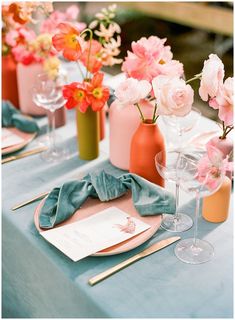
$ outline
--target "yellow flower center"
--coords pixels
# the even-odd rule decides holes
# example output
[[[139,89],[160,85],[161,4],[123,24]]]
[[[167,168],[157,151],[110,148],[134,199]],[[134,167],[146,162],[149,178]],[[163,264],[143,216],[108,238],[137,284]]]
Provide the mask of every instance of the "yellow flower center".
[[[74,99],[79,102],[83,100],[85,96],[84,91],[77,89],[74,93]]]
[[[101,99],[103,95],[102,88],[95,88],[92,92],[93,96],[98,99]]]
[[[165,62],[162,58],[159,62],[159,64],[163,64],[161,65],[165,64]]]
[[[71,48],[72,49],[76,49],[77,43],[78,43],[77,36],[76,34],[69,34],[65,36],[66,46],[67,47]]]

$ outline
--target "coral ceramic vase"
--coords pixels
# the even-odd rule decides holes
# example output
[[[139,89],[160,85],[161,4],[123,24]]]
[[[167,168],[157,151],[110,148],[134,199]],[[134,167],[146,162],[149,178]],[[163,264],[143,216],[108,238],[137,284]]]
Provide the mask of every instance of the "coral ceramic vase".
[[[76,111],[77,125],[77,141],[78,145],[79,157],[84,160],[93,160],[99,156],[99,142],[100,138],[99,121],[99,112],[94,112],[89,106],[85,113],[81,113],[77,107]]]
[[[157,124],[151,123],[151,120],[146,120],[146,123],[141,122],[138,128],[134,134],[131,141],[130,156],[130,167],[129,171],[138,175],[160,186],[164,187],[164,180],[157,171],[155,164],[155,155],[160,152],[165,151],[165,144],[163,136]]]
[[[109,114],[110,134],[110,140],[109,138],[110,146],[110,162],[115,166],[121,169],[125,170],[129,170],[130,150],[131,140],[134,133],[138,127],[140,122],[140,116],[137,108],[133,105],[124,106],[119,103],[116,99],[110,106]],[[147,118],[151,117],[153,110],[153,105],[146,105],[141,108],[144,115]]]
[[[37,106],[33,103],[32,98],[32,93],[31,91],[34,84],[36,80],[37,75],[43,72],[42,65],[38,63],[34,63],[30,65],[24,65],[20,63],[18,64],[17,65],[17,79],[18,85],[19,103],[21,111],[25,114],[38,116],[46,114],[46,110],[43,108]]]
[[[18,90],[17,85],[16,64],[11,54],[10,54],[6,56],[2,56],[2,99],[7,100],[8,100],[17,108],[19,108]]]

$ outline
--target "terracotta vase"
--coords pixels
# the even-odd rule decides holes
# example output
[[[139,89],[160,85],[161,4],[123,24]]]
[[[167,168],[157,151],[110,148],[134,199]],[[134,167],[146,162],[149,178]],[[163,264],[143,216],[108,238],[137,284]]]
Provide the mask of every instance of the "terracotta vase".
[[[130,156],[130,167],[129,171],[138,175],[160,186],[164,187],[164,180],[157,171],[155,164],[155,155],[160,152],[165,150],[165,144],[163,136],[157,124],[152,124],[150,119],[145,122],[146,123],[141,122],[138,128],[134,134],[131,141]]]
[[[18,90],[17,83],[17,79],[16,68],[17,66],[15,61],[12,55],[8,54],[7,56],[2,56],[2,99],[7,100],[8,100],[17,108],[19,108]]]
[[[228,156],[230,157],[230,161],[232,161],[231,156],[232,158],[233,148],[233,140],[227,136],[225,139],[221,139],[220,137],[214,137],[208,141],[207,145],[211,145],[215,147],[220,150],[223,154],[223,155],[225,159],[227,155]],[[231,172],[227,172],[226,174],[230,179],[232,178],[232,174]]]
[[[78,145],[79,157],[84,160],[93,160],[99,156],[99,142],[100,138],[99,121],[99,112],[95,112],[89,107],[85,113],[81,113],[78,109],[76,109],[77,131],[77,141]]]
[[[18,85],[19,103],[21,111],[25,114],[39,116],[46,115],[46,111],[44,108],[36,106],[34,102],[32,100],[32,93],[31,91],[34,84],[36,80],[37,75],[43,72],[42,65],[38,63],[34,63],[29,65],[24,65],[18,62],[17,67],[17,79]]]
[[[140,122],[140,116],[137,108],[133,105],[122,106],[117,99],[111,105],[109,111],[110,137],[109,141],[110,153],[110,162],[115,166],[121,169],[125,170],[129,170],[130,152],[131,139],[134,133],[138,127]],[[153,112],[153,107],[151,104],[147,104],[141,107],[141,108],[145,118],[150,118]]]

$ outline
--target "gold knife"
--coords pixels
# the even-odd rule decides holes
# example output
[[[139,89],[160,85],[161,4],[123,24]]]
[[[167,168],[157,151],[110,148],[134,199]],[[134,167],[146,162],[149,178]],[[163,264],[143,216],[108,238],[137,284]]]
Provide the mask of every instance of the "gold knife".
[[[20,154],[13,156],[8,157],[2,160],[2,164],[12,161],[23,158],[29,156],[39,153],[40,153],[46,150],[48,148],[46,147],[40,147],[38,148],[24,152]]]
[[[181,239],[182,238],[178,236],[174,236],[160,241],[150,246],[146,249],[139,253],[109,269],[89,279],[88,283],[92,286],[105,279],[106,278],[119,271],[133,263],[160,250]]]
[[[45,192],[43,193],[42,193],[34,197],[29,200],[23,202],[17,205],[16,205],[10,209],[13,211],[22,207],[35,201],[43,198],[49,194],[49,192]]]

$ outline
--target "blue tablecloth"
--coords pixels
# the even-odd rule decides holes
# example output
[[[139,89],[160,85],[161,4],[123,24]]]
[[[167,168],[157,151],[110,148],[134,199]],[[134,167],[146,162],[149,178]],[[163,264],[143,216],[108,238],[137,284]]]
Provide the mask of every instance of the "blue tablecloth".
[[[59,165],[51,165],[42,161],[39,154],[3,165],[2,170],[3,179],[2,186],[3,211],[2,222],[3,243],[2,262],[3,271],[2,282],[3,287],[2,306],[3,317],[9,318],[141,318],[230,318],[233,314],[233,286],[232,215],[223,224],[212,224],[199,217],[199,236],[211,242],[215,249],[215,256],[209,263],[198,265],[190,265],[180,262],[174,255],[174,244],[132,265],[93,287],[88,285],[88,279],[140,251],[148,245],[173,234],[159,229],[153,237],[141,246],[129,252],[114,256],[102,257],[89,257],[75,263],[41,237],[34,226],[34,211],[38,202],[31,204],[13,212],[10,207],[49,189],[73,177],[80,177],[95,168],[102,168],[115,175],[119,175],[122,171],[112,166],[108,159],[107,148],[108,144],[107,139],[101,143],[101,155],[99,159],[91,162],[82,161],[78,157],[76,150],[74,115],[70,110],[68,125],[56,131],[62,138],[60,143],[69,145],[73,156]],[[188,202],[187,195],[181,193],[182,210],[193,216],[194,210],[194,199]],[[205,128],[214,127],[213,122],[203,118],[200,124]],[[191,237],[193,233],[193,229],[180,234],[182,238]],[[38,121],[41,126],[45,118]],[[33,147],[33,142],[28,148]]]

